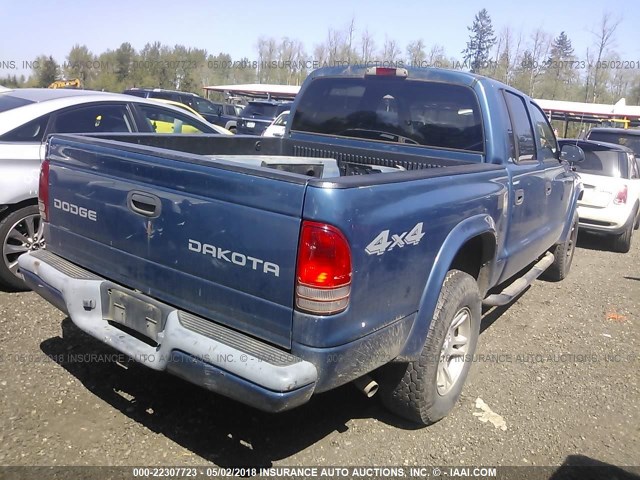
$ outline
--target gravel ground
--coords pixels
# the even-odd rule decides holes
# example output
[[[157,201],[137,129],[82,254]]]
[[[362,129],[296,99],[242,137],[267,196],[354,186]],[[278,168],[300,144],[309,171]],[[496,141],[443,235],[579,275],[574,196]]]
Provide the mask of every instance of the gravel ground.
[[[180,380],[133,364],[78,330],[67,317],[33,293],[0,293],[0,465],[171,465],[268,466],[319,465],[559,465],[575,456],[619,466],[640,465],[640,234],[628,255],[609,252],[598,238],[581,234],[571,274],[563,283],[537,282],[510,307],[486,312],[476,360],[459,403],[449,417],[428,428],[415,429],[387,413],[376,398],[367,399],[349,385],[316,397],[307,405],[279,415],[266,414],[209,393]],[[91,361],[85,354],[103,354]]]

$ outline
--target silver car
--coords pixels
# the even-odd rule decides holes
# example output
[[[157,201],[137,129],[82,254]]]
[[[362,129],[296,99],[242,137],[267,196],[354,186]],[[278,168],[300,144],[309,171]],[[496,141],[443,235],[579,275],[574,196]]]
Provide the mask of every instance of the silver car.
[[[119,94],[79,90],[49,89],[0,89],[0,243],[2,247],[2,259],[0,263],[0,284],[11,289],[25,289],[17,268],[17,259],[22,253],[44,247],[45,241],[37,203],[39,168],[44,155],[44,141],[51,133],[103,133],[122,132],[161,133],[226,133],[221,129],[179,109],[150,100]]]

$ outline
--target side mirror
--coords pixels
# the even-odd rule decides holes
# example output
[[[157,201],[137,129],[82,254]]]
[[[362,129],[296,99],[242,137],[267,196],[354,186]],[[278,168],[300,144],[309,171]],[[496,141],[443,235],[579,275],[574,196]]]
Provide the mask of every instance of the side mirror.
[[[565,161],[573,165],[577,163],[584,161],[585,157],[584,151],[576,145],[570,144],[566,144],[562,146],[560,154],[560,160]]]

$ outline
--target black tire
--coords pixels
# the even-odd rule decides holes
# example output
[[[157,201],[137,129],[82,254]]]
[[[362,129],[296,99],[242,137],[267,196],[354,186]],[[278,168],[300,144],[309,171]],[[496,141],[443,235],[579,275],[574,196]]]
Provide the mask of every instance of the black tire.
[[[556,282],[561,281],[569,274],[573,259],[577,240],[579,219],[577,213],[574,216],[570,232],[565,242],[556,245],[550,250],[554,257],[554,261],[550,267],[543,273],[542,277],[544,280]]]
[[[0,240],[2,247],[2,260],[0,260],[0,282],[3,286],[12,290],[23,291],[28,289],[24,283],[22,278],[17,272],[15,263],[19,255],[31,249],[35,249],[36,245],[20,246],[22,243],[14,238],[8,238],[9,234],[15,229],[19,232],[28,232],[26,223],[30,219],[34,221],[37,231],[41,221],[37,205],[29,205],[11,212],[0,221]],[[37,244],[37,248],[44,246],[44,241],[40,238],[35,238],[30,239]],[[8,250],[12,250],[11,254]]]
[[[470,361],[477,344],[481,318],[481,299],[476,280],[468,274],[458,270],[450,270],[447,274],[441,290],[425,344],[419,358],[415,361],[389,364],[381,368],[377,375],[380,387],[379,394],[385,407],[395,414],[413,422],[423,425],[433,424],[447,415],[455,405],[460,396],[464,382],[472,362]],[[454,319],[459,319],[461,315],[467,315],[469,328],[464,330],[468,337],[465,350],[451,349],[449,358],[457,358],[455,365],[442,356],[446,345],[457,345],[449,334],[463,335],[457,330],[451,332]],[[439,371],[444,367],[454,367],[457,371],[455,377],[448,386],[440,381]]]
[[[620,253],[625,253],[629,252],[631,245],[631,241],[634,228],[633,222],[631,222],[624,232],[620,234],[616,235],[612,237],[612,247],[613,251]]]

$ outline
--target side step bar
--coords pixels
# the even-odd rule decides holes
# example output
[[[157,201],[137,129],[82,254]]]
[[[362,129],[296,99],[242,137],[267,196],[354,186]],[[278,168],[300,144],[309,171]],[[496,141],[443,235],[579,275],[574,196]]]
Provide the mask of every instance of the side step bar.
[[[551,265],[554,261],[554,256],[551,252],[547,252],[544,257],[539,260],[525,275],[519,278],[501,292],[497,294],[493,294],[487,297],[483,301],[483,305],[490,306],[501,306],[509,303],[517,296],[521,293]]]

